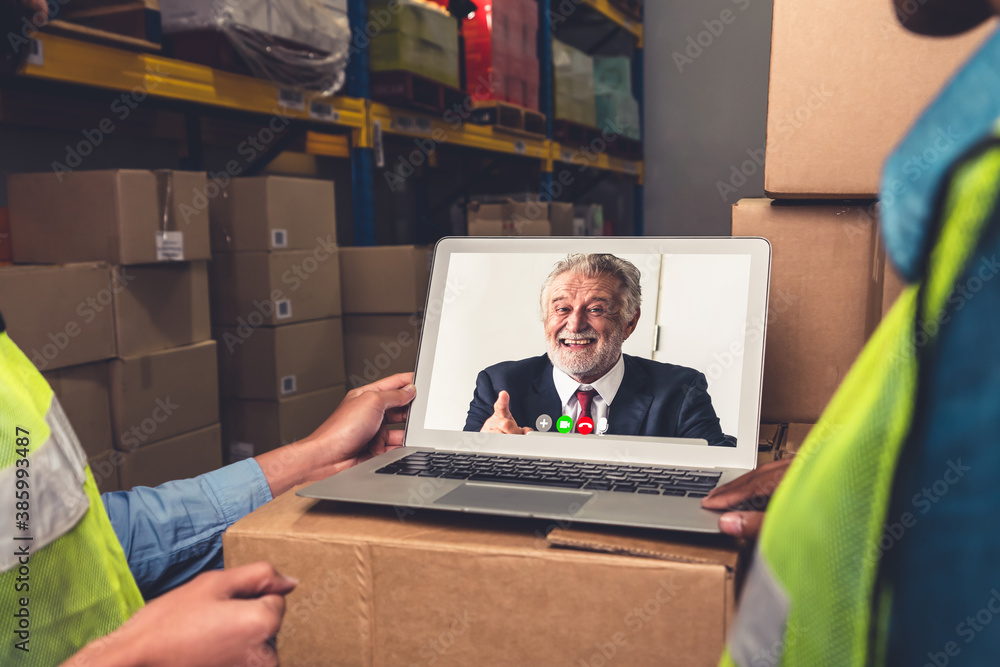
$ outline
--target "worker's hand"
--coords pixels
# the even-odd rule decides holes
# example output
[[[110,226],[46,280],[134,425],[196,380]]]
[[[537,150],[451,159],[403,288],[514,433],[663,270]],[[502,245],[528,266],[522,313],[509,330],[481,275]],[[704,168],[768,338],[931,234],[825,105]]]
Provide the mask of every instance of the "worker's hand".
[[[793,459],[787,458],[767,464],[734,480],[712,490],[707,497],[702,500],[702,506],[708,509],[723,510],[738,510],[725,513],[720,517],[719,524],[721,532],[740,538],[755,539],[759,534],[768,502],[785,474]]]
[[[388,430],[387,425],[405,422],[409,411],[409,405],[416,394],[412,373],[395,375],[350,391],[337,409],[316,431],[303,440],[260,455],[256,459],[267,479],[273,496],[277,496],[299,484],[323,479],[403,444],[403,430]]]
[[[154,600],[140,610],[118,630],[91,643],[65,663],[63,667],[88,667],[125,665],[203,667],[225,667],[248,665],[270,666],[279,664],[270,640],[277,634],[285,608],[284,596],[293,590],[297,582],[281,575],[268,563],[261,562],[231,569],[208,572]]]
[[[498,398],[494,405],[494,414],[484,422],[480,432],[523,435],[532,431],[533,429],[526,427],[523,428],[518,426],[509,409],[510,399],[508,392],[500,390]]]

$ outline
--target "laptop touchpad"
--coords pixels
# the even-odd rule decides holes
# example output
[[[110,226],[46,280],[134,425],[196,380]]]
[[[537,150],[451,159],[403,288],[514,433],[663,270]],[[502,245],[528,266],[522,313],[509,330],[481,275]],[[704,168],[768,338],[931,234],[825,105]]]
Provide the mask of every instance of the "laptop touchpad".
[[[466,483],[435,501],[435,504],[463,507],[522,512],[551,515],[575,515],[593,495],[592,493],[570,491],[531,489],[512,486]]]

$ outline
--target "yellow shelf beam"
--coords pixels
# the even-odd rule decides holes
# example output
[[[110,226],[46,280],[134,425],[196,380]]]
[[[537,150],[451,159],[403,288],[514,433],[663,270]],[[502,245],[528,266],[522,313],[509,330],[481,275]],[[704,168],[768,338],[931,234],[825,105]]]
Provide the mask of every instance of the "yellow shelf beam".
[[[531,158],[548,159],[551,153],[550,142],[541,136],[537,138],[505,132],[494,127],[459,123],[456,115],[454,122],[447,122],[444,116],[439,117],[428,114],[399,109],[372,101],[370,111],[373,125],[379,123],[382,133],[412,137],[425,142],[416,146],[425,152],[432,150],[439,144],[450,144],[500,153],[520,155]]]
[[[575,150],[565,147],[553,141],[551,161],[571,165],[581,168],[586,168],[604,170],[635,177],[639,185],[644,183],[644,161],[629,160],[611,156],[605,153],[595,153],[587,151]]]
[[[364,100],[338,96],[330,97],[285,91],[265,80],[214,70],[208,67],[151,54],[133,52],[113,47],[89,43],[54,35],[41,34],[36,37],[40,42],[41,49],[32,59],[25,72],[26,76],[123,92],[121,103],[127,106],[140,103],[147,95],[243,111],[324,122],[350,128],[363,128],[368,124]]]
[[[637,48],[643,48],[643,25],[641,21],[635,20],[613,5],[607,0],[583,0],[583,4],[589,6],[628,32],[632,34],[637,41]]]

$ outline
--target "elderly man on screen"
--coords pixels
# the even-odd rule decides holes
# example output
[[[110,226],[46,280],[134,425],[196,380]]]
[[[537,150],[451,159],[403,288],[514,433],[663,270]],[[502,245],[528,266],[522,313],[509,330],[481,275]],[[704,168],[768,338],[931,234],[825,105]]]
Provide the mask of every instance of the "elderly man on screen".
[[[541,288],[541,308],[548,351],[540,356],[496,364],[480,372],[464,430],[526,435],[541,415],[571,417],[576,432],[691,438],[704,438],[710,445],[732,446],[734,441],[723,433],[708,392],[706,376],[693,369],[623,354],[621,347],[638,326],[641,302],[640,272],[632,263],[609,254],[573,254],[558,262]]]

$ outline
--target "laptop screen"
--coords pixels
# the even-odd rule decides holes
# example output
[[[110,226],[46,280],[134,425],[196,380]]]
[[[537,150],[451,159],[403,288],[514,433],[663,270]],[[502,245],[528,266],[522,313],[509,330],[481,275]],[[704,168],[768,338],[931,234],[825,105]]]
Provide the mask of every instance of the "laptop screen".
[[[528,446],[541,455],[557,450],[564,455],[568,443],[600,448],[602,441],[652,444],[668,440],[671,448],[711,448],[691,460],[732,461],[736,450],[756,449],[768,260],[766,241],[733,239],[627,239],[533,240],[457,239],[438,246],[418,365],[418,401],[411,416],[421,432],[483,434],[468,443],[504,442],[518,452]]]

